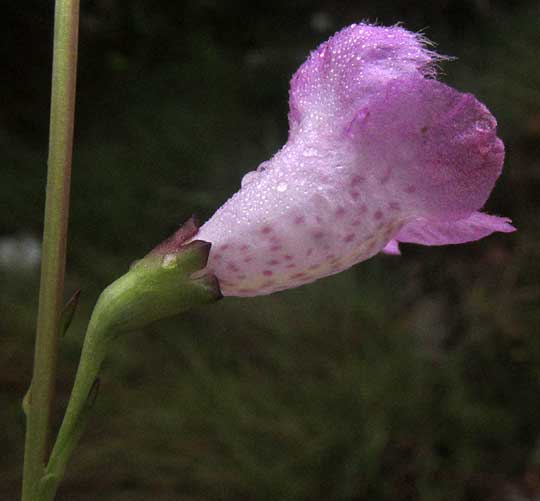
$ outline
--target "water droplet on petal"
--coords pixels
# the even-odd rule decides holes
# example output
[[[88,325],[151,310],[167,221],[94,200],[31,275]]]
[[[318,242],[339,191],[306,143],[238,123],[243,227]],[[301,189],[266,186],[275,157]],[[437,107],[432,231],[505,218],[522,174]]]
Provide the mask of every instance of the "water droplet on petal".
[[[492,130],[493,126],[493,124],[491,120],[485,119],[481,119],[476,122],[475,125],[476,130],[480,132],[488,132]]]
[[[276,186],[277,191],[281,192],[285,192],[286,191],[288,187],[287,183],[283,182],[281,182]]]

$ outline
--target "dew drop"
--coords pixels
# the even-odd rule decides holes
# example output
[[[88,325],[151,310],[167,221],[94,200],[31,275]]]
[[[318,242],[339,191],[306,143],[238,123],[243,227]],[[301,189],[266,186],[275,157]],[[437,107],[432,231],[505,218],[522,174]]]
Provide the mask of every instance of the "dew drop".
[[[167,254],[163,257],[162,262],[162,267],[165,268],[173,268],[175,265],[177,256],[174,254]]]
[[[280,182],[277,186],[276,188],[278,192],[284,192],[286,191],[288,187],[287,183],[283,182]]]
[[[480,132],[489,132],[492,128],[492,123],[490,120],[486,119],[481,119],[476,122],[475,125],[476,130]]]

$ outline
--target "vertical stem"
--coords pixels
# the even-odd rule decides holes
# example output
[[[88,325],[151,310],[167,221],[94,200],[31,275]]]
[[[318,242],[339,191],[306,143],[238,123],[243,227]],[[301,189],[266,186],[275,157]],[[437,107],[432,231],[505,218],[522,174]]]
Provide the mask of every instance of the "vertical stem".
[[[63,298],[66,245],[73,138],[79,17],[79,0],[56,0],[55,12],[49,148],[40,289],[31,395],[27,418],[22,497],[23,501],[35,501],[38,483],[43,474],[47,453],[48,430],[54,390],[59,321]]]

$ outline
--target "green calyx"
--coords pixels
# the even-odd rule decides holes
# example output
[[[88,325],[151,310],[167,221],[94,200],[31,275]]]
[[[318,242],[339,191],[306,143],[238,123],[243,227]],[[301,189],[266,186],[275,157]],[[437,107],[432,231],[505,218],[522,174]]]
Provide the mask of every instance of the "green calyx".
[[[96,320],[107,323],[110,334],[118,334],[127,331],[141,328],[154,321],[181,313],[194,305],[210,303],[222,298],[217,279],[213,276],[204,272],[210,249],[210,243],[196,240],[173,251],[163,253],[153,252],[135,263],[128,272],[105,289],[101,295],[95,310]]]

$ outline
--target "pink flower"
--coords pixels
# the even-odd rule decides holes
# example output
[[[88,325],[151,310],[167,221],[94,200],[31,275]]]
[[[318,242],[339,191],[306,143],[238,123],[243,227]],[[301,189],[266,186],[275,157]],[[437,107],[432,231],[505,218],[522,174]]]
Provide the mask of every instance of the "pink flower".
[[[218,277],[224,295],[249,296],[265,294],[301,285],[344,270],[381,252],[399,253],[398,242],[438,245],[461,243],[480,239],[492,233],[513,231],[510,220],[478,212],[486,201],[502,169],[505,148],[496,135],[496,121],[486,107],[469,94],[463,94],[435,80],[435,63],[442,59],[427,48],[423,38],[400,27],[382,27],[359,24],[343,29],[314,51],[291,79],[288,142],[271,159],[243,177],[241,189],[221,207],[199,231],[197,238],[213,243],[207,268]]]

